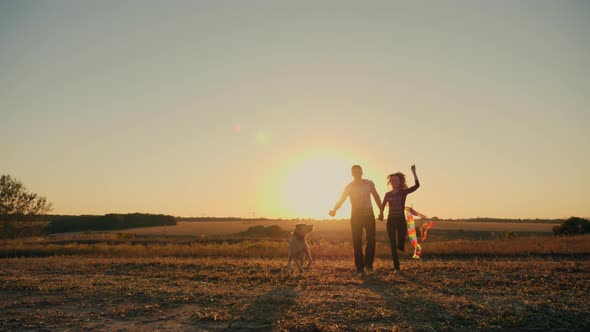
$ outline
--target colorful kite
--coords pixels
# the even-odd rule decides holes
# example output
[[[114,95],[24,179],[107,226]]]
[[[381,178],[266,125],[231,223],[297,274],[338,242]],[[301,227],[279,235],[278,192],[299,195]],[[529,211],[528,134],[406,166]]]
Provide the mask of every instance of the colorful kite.
[[[408,229],[408,236],[412,245],[414,249],[413,259],[420,259],[421,251],[421,247],[418,241],[416,234],[416,229],[413,215],[414,216],[418,216],[423,219],[429,219],[426,216],[418,212],[411,207],[405,207],[404,211]],[[420,242],[425,241],[428,230],[435,224],[431,221],[428,221],[421,224],[420,228],[422,235]]]

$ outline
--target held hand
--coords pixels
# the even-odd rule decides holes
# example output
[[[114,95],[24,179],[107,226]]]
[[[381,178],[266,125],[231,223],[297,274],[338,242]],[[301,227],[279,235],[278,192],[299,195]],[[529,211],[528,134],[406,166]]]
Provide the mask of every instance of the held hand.
[[[333,217],[336,215],[336,211],[335,210],[331,210],[330,212],[329,210],[329,214],[332,218]]]
[[[384,218],[383,213],[380,213],[378,217],[378,220],[382,222],[383,222]]]

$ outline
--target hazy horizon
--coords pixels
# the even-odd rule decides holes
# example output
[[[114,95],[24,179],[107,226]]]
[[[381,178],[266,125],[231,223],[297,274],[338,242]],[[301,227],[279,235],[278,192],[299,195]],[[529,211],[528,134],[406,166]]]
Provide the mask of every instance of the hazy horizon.
[[[204,215],[198,216],[187,216],[167,214],[176,218],[189,219],[188,223],[193,219],[211,219],[215,222],[230,222],[233,220],[263,220],[272,221],[276,220],[283,221],[306,220],[319,221],[347,221],[350,219],[348,215],[344,215],[333,217],[317,217],[319,218],[310,217],[306,218],[302,217],[280,217],[250,216],[233,216],[229,215],[221,216],[208,216]],[[466,220],[487,219],[498,220],[539,220],[540,222],[554,220],[563,220],[572,217],[590,219],[588,216],[570,216],[562,218],[499,218],[482,216],[478,216],[462,218],[448,218],[444,216],[432,215],[431,216],[427,216],[429,219],[434,218],[441,220],[455,220],[459,221]],[[47,216],[78,216],[82,215],[95,216],[101,216],[107,214],[145,214],[149,215],[151,214],[138,211],[120,213],[116,212],[107,212],[103,214],[66,214],[48,213]],[[385,218],[383,223],[385,223]]]
[[[10,174],[54,204],[53,214],[159,213],[177,216],[217,216],[325,219],[350,178],[350,166],[359,163],[382,197],[388,189],[384,178],[390,173],[403,170],[412,186],[410,166],[416,164],[422,187],[408,197],[407,203],[426,215],[454,219],[475,217],[549,219],[590,216],[590,198],[586,191],[590,184],[590,106],[590,1],[440,1],[428,3],[323,1],[319,2],[231,1],[57,1],[0,1],[0,174]],[[335,218],[348,218],[348,201]]]

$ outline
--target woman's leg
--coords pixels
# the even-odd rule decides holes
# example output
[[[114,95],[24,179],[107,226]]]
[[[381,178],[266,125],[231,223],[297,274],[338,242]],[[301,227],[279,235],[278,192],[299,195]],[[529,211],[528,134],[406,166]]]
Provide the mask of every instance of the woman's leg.
[[[394,223],[389,221],[388,219],[387,226],[387,230],[390,242],[392,257],[395,269],[399,269],[400,265],[399,259],[397,251],[397,245],[396,241],[397,237],[396,227]]]
[[[397,244],[400,251],[404,251],[407,233],[407,224],[406,220],[404,218],[396,220],[397,237],[398,236],[397,240]]]

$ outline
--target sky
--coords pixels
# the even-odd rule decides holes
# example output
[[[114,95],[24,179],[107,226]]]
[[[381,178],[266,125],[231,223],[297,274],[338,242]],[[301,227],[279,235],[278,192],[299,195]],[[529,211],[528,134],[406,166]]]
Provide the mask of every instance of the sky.
[[[1,0],[0,5],[0,174],[9,174],[24,182],[28,189],[47,197],[57,214],[160,213],[182,216],[325,218],[350,178],[350,166],[359,163],[382,197],[387,190],[386,174],[402,170],[413,185],[410,166],[416,164],[421,187],[406,200],[422,213],[443,218],[495,217],[500,218],[545,218],[590,217],[590,128],[590,2],[586,1],[190,1],[127,1]],[[337,215],[345,219],[350,210],[347,202]]]

